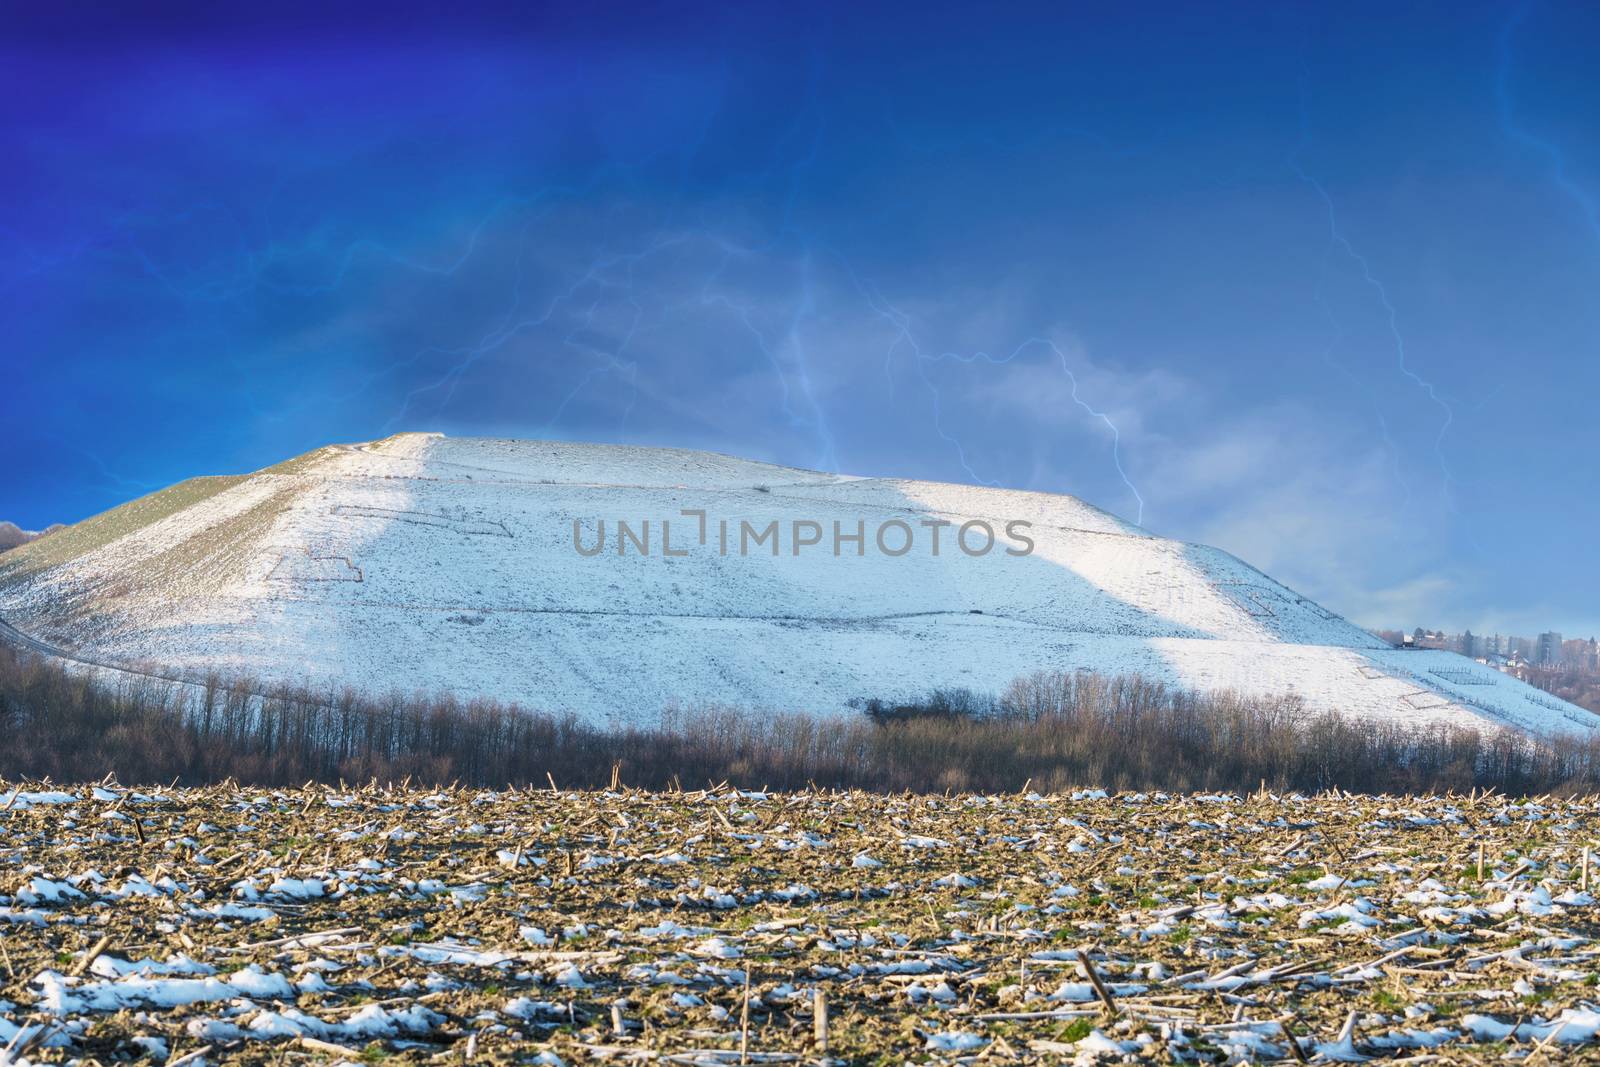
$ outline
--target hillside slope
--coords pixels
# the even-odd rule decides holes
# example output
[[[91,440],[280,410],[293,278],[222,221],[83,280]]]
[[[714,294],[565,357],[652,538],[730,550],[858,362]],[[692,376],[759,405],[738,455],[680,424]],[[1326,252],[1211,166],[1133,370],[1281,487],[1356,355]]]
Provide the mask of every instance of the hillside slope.
[[[998,691],[1015,676],[1043,668],[1142,673],[1185,685],[1301,695],[1311,707],[1408,722],[1505,723],[1542,734],[1595,728],[1596,717],[1456,655],[1397,651],[1222,551],[1151,536],[1072,497],[890,479],[849,478],[688,451],[402,434],[373,444],[327,447],[246,477],[191,479],[0,556],[0,618],[37,640],[104,662],[250,674],[264,679],[489,696],[604,721],[641,722],[668,705],[719,703],[774,709],[838,710],[854,697],[918,695],[937,685]],[[961,523],[986,520],[999,538],[987,555],[967,555],[955,541]],[[779,539],[740,553],[741,523],[760,534],[775,520]],[[1034,551],[1009,556],[1006,523],[1021,520]],[[618,554],[617,520],[651,536],[647,555],[632,540]],[[832,553],[833,525],[866,538]],[[880,526],[891,551],[910,533],[913,549],[896,557],[874,543]],[[814,525],[821,544],[796,548],[793,535]],[[942,521],[940,553],[931,552],[932,523]],[[670,523],[672,554],[663,554],[662,519]],[[730,524],[728,551],[720,551],[720,519]],[[583,556],[593,546],[605,521],[605,551]]]

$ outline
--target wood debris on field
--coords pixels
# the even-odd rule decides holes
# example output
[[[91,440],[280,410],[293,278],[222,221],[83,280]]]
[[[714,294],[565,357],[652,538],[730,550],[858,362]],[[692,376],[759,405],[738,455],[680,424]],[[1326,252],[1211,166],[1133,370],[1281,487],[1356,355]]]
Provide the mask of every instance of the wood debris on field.
[[[1600,1057],[1600,932],[1586,851],[1596,847],[1600,798],[1562,798],[1104,794],[949,796],[631,790],[605,792],[383,788],[133,788],[29,783],[0,786],[0,1063],[212,1063],[363,1062],[575,1065],[595,1060],[703,1065],[884,1062],[1087,1063],[1593,1062]]]

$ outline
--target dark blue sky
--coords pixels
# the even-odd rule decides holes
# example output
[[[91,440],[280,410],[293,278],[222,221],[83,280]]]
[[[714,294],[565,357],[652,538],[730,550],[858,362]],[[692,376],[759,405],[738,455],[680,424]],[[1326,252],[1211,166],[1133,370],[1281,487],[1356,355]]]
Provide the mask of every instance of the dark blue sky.
[[[1595,562],[1600,246],[1600,8],[1444,3],[1431,5],[1113,5],[856,11],[813,4],[736,10],[548,8],[514,17],[458,5],[447,22],[386,6],[328,22],[284,4],[262,14],[56,15],[10,25],[0,43],[0,115],[8,164],[0,169],[1,515],[29,526],[73,520],[191,474],[250,470],[319,445],[408,429],[706,447],[790,464],[1071,492],[1168,535],[1220,544],[1362,623],[1600,631],[1600,569]]]

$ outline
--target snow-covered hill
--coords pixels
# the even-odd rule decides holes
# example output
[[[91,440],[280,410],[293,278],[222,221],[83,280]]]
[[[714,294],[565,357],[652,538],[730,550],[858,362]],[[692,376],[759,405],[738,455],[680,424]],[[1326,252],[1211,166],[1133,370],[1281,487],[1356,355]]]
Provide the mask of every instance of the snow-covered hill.
[[[0,618],[36,639],[102,662],[246,673],[263,679],[483,695],[603,721],[648,721],[665,705],[727,704],[762,709],[840,710],[853,698],[920,695],[937,686],[999,691],[1014,677],[1043,668],[1139,673],[1189,686],[1302,695],[1311,707],[1408,722],[1498,723],[1546,734],[1594,729],[1600,719],[1457,655],[1397,651],[1222,551],[1154,537],[1071,497],[902,480],[840,477],[688,451],[404,434],[368,445],[328,447],[246,477],[192,479],[0,556]],[[963,523],[986,522],[997,540],[987,554],[969,555],[957,540]],[[619,555],[617,520],[650,537],[647,554],[631,539]],[[775,521],[777,542],[741,543],[742,523],[760,535]],[[983,526],[969,526],[965,545],[975,551],[986,543]],[[670,524],[672,556],[664,554],[662,522]],[[593,550],[604,520],[605,549]]]

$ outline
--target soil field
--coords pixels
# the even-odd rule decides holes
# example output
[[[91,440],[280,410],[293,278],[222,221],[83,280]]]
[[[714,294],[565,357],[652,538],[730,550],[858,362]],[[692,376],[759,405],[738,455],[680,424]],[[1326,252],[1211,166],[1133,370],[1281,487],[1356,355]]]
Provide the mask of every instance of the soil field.
[[[1107,794],[891,797],[818,792],[456,791],[362,788],[280,791],[31,784],[0,786],[0,1062],[585,1064],[598,1060],[684,1064],[1182,1062],[1600,1062],[1600,922],[1590,885],[1600,800],[1554,798]]]

